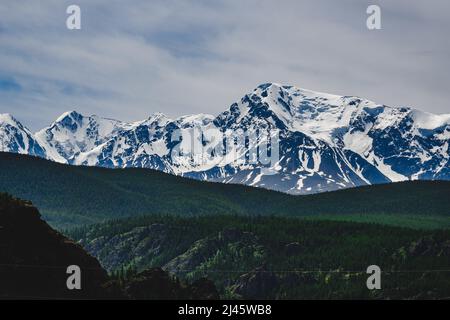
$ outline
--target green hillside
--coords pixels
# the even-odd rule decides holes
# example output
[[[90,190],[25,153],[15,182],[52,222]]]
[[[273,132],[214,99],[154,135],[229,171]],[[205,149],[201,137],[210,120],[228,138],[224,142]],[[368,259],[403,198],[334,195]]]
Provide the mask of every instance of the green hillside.
[[[447,299],[450,295],[450,230],[420,230],[362,223],[331,221],[310,221],[293,217],[221,215],[197,216],[154,215],[121,219],[74,228],[67,232],[68,236],[83,246],[92,256],[88,256],[78,245],[53,230],[39,218],[39,212],[28,203],[0,193],[0,263],[2,267],[0,274],[0,297],[67,298],[89,299],[94,297],[144,299],[205,299],[209,297],[236,299]],[[79,265],[83,270],[83,290],[74,293],[66,290],[66,267],[69,263]],[[367,266],[374,264],[381,268],[381,290],[367,290]]]
[[[395,216],[397,225],[403,221],[400,215],[410,221],[410,216],[418,216],[434,224],[447,223],[450,216],[450,182],[435,181],[410,182],[363,187],[307,196],[293,196],[271,191],[243,186],[204,182],[178,177],[147,169],[105,169],[101,168],[68,166],[29,156],[5,153],[0,153],[0,192],[6,192],[20,198],[31,200],[38,208],[49,223],[60,228],[83,224],[99,222],[110,219],[153,214],[172,214],[186,216],[208,214],[280,215],[324,217],[330,219],[346,216],[367,217],[373,215]]]
[[[80,242],[84,248],[98,259],[104,268],[113,273],[124,275],[154,267],[160,267],[181,279],[192,282],[204,277],[213,280],[221,295],[226,298],[267,299],[439,299],[450,297],[450,230],[421,230],[352,222],[324,221],[310,221],[289,217],[259,217],[214,215],[194,217],[154,216],[124,219],[73,229],[67,235]],[[368,291],[366,285],[366,268],[374,263],[382,269],[382,290]]]

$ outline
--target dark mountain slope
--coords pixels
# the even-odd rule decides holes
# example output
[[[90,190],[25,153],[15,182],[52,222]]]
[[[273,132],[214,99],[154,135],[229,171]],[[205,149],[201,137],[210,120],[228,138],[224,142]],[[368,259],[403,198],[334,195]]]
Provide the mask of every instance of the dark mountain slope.
[[[47,223],[41,220],[38,210],[29,203],[15,199],[8,195],[0,193],[0,300],[5,299],[116,299],[212,299],[219,297],[213,283],[205,279],[200,279],[192,284],[183,283],[159,268],[144,270],[125,279],[110,278],[100,264],[97,259],[86,253],[82,247],[51,228]],[[81,272],[81,290],[68,290],[66,284],[67,279],[70,275],[66,273],[67,267],[72,265],[80,266]]]
[[[182,279],[193,281],[201,277],[206,277],[214,282],[222,296],[228,298],[242,297],[250,299],[278,298],[283,299],[372,299],[376,298],[392,299],[446,298],[450,297],[450,230],[418,230],[373,224],[330,221],[311,221],[289,217],[217,216],[195,217],[153,216],[125,219],[73,229],[69,233],[72,238],[79,240],[85,249],[99,259],[104,267],[110,271],[119,270],[140,270],[151,267],[160,267]],[[371,291],[366,288],[367,266],[377,264],[382,270],[382,290]]]
[[[85,252],[83,248],[52,229],[48,224],[41,220],[38,210],[28,203],[16,200],[0,193],[0,298],[13,298],[34,299],[57,298],[97,298],[105,295],[101,285],[107,281],[107,274],[96,259]],[[82,271],[81,284],[82,290],[68,290],[66,284],[68,276],[67,268],[72,265],[78,265]]]
[[[434,181],[420,181],[362,187],[333,192],[304,196],[294,196],[272,191],[238,185],[204,182],[179,177],[148,169],[108,169],[93,167],[80,167],[64,165],[34,157],[0,152],[0,192],[7,192],[19,197],[32,200],[49,223],[58,227],[65,227],[123,217],[153,214],[170,214],[183,215],[216,214],[281,215],[303,216],[310,215],[383,214],[431,215],[450,216],[450,182]]]

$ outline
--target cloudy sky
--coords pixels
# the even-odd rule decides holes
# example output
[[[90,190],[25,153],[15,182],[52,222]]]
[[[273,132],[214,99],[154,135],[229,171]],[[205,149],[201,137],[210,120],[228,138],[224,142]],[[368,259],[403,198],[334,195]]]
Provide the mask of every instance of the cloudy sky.
[[[450,113],[449,93],[450,85],[450,18],[450,0],[372,0],[307,0],[134,0],[130,1],[102,0],[42,0],[2,0],[0,4],[0,113],[11,113],[33,130],[43,127],[65,111],[70,110],[128,121],[144,119],[157,110],[173,117],[186,114],[201,113],[217,114],[261,83],[276,82],[331,93],[360,96],[389,105],[408,105],[434,113]],[[366,10],[369,4],[378,4],[382,10],[382,30],[369,31],[366,26]],[[80,5],[82,14],[82,30],[67,30],[66,25],[66,7],[72,4]]]

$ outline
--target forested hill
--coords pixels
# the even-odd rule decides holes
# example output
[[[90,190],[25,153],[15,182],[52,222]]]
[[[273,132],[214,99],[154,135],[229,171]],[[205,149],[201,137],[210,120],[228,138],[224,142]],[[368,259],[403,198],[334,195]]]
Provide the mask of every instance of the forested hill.
[[[86,252],[82,247],[53,229],[45,222],[41,220],[39,211],[28,202],[19,200],[0,192],[0,299],[30,299],[34,300],[73,299],[204,299],[218,298],[217,292],[212,282],[203,279],[191,284],[182,282],[162,270],[157,268],[144,270],[140,273],[119,281],[115,278],[110,277],[97,260]],[[67,271],[69,266],[78,266],[82,271],[80,278],[82,290],[69,290],[66,283],[70,283]]]
[[[0,192],[0,299],[81,299],[102,297],[105,293],[101,285],[107,281],[107,273],[96,259],[85,252],[82,247],[70,240],[51,228],[48,224],[41,220],[38,210],[27,202],[17,200]],[[68,290],[66,286],[67,268],[72,265],[76,265],[83,269],[82,286],[83,290]]]
[[[235,185],[205,182],[179,177],[148,169],[106,169],[94,167],[81,167],[64,165],[29,156],[7,153],[0,153],[0,192],[6,192],[23,199],[30,199],[40,210],[47,221],[56,227],[67,227],[115,218],[153,214],[172,214],[183,215],[218,214],[279,215],[302,216],[307,215],[393,214],[450,216],[450,182],[432,181],[420,181],[370,186],[305,196],[294,196],[258,188]]]

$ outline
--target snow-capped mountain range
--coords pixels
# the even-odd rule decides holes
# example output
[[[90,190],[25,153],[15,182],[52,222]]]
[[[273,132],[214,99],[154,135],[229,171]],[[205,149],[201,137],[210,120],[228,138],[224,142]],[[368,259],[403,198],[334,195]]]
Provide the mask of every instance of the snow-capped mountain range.
[[[405,107],[390,107],[352,96],[340,96],[315,92],[290,86],[283,86],[276,84],[263,84],[234,104],[227,110],[217,116],[201,114],[171,119],[160,113],[154,114],[144,121],[129,123],[93,116],[84,116],[74,111],[65,113],[49,126],[34,134],[9,114],[0,114],[0,151],[28,154],[67,164],[109,167],[137,167],[150,168],[197,179],[251,185],[296,194],[312,193],[364,185],[417,179],[450,180],[450,114],[436,115]],[[256,162],[246,162],[248,141],[237,139],[232,145],[233,151],[241,155],[239,162],[223,155],[204,147],[198,155],[184,152],[189,139],[203,147],[215,139],[207,134],[192,136],[193,129],[198,129],[202,132],[219,132],[223,134],[218,143],[241,136],[243,132],[250,135],[261,132],[277,132],[277,159],[266,165]],[[261,148],[261,141],[257,140],[256,147]],[[273,155],[276,149],[269,147]]]

